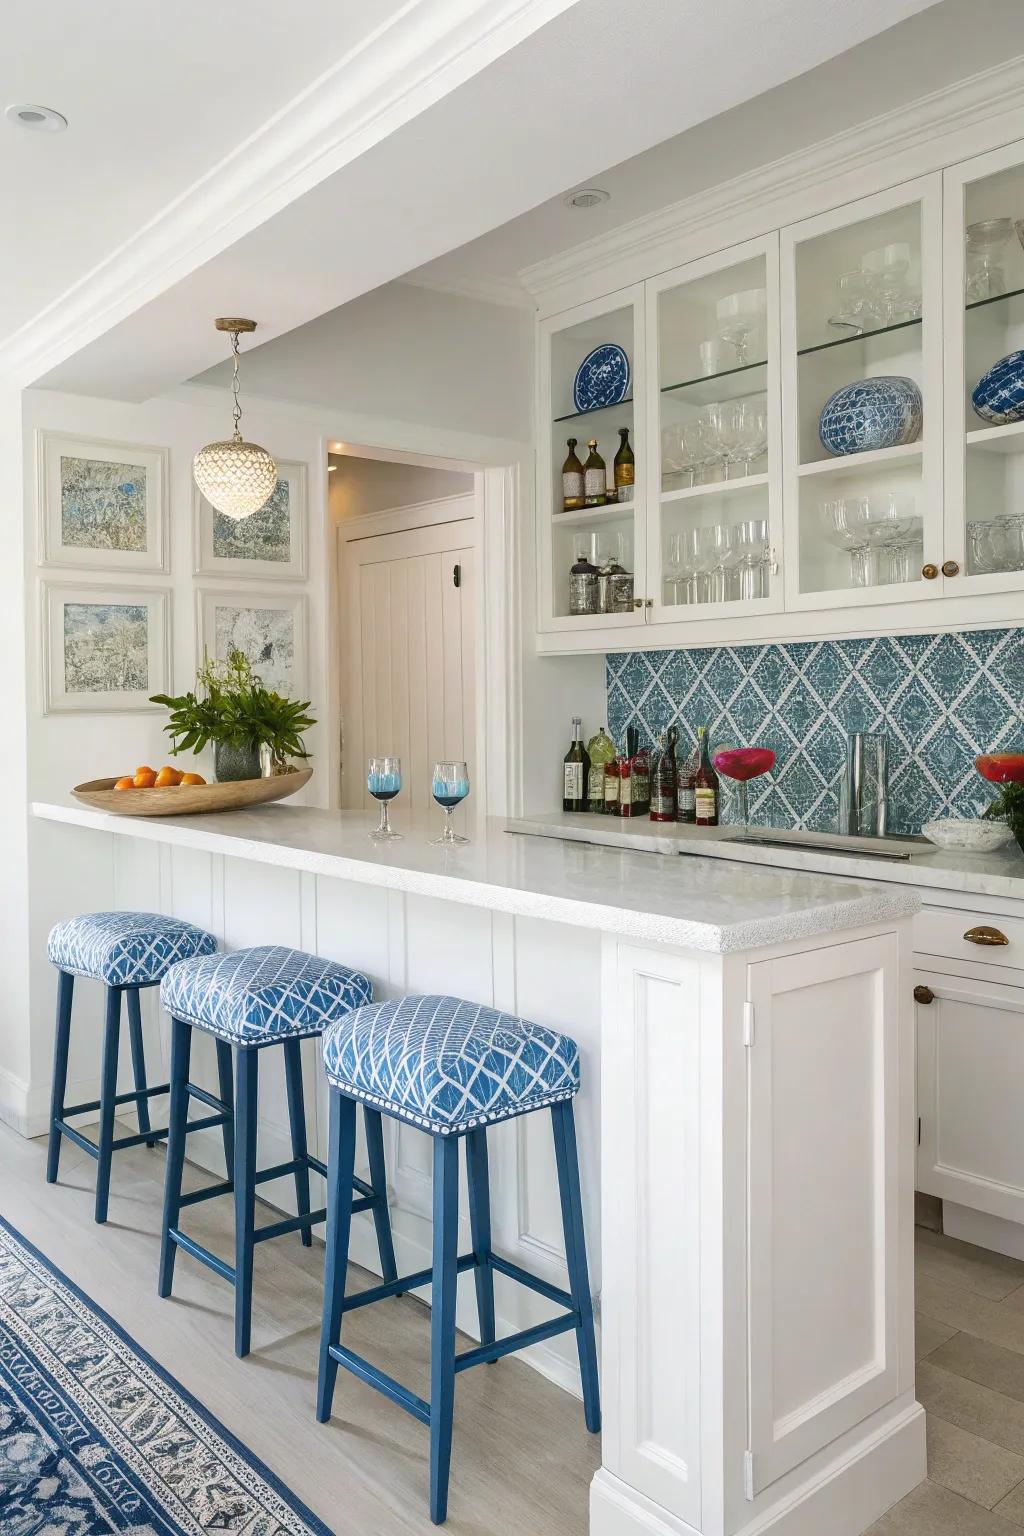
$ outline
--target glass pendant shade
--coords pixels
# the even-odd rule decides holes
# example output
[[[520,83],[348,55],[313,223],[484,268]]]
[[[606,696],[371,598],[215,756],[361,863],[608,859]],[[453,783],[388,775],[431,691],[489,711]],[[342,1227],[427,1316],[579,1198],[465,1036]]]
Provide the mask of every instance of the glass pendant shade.
[[[239,402],[239,335],[252,333],[257,327],[253,320],[232,317],[215,320],[217,331],[230,333],[233,363],[232,383],[234,430],[231,439],[206,444],[195,456],[193,462],[193,477],[197,487],[214,509],[235,520],[241,520],[260,510],[275,492],[278,481],[277,465],[271,454],[261,446],[244,440],[240,428],[242,412]]]
[[[241,520],[262,508],[276,490],[278,475],[275,460],[269,452],[259,445],[245,441],[238,432],[232,439],[208,444],[196,454],[193,463],[193,474],[196,485],[212,507],[232,519]]]

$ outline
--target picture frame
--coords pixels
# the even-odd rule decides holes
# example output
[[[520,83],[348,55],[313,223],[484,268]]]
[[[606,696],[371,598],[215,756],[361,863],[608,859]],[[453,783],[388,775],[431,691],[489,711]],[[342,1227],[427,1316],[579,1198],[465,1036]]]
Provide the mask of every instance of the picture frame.
[[[216,660],[224,660],[231,646],[243,650],[256,673],[267,687],[295,698],[308,697],[308,603],[305,593],[270,593],[249,589],[223,589],[206,587],[196,589],[196,623],[197,665],[201,665],[205,654]]]
[[[170,595],[166,589],[51,582],[41,585],[41,640],[43,713],[72,712],[96,713],[153,712],[161,707],[150,703],[150,695],[171,691],[171,634]]]
[[[233,580],[254,578],[260,581],[296,581],[305,579],[307,571],[308,527],[307,496],[307,466],[301,463],[278,462],[278,488],[272,501],[279,501],[283,494],[286,504],[285,517],[264,515],[271,511],[271,503],[248,518],[235,522],[216,511],[193,484],[193,562],[195,575],[220,576]]]
[[[38,557],[40,566],[88,569],[93,571],[169,573],[168,509],[169,455],[167,448],[125,443],[41,430],[37,434]]]

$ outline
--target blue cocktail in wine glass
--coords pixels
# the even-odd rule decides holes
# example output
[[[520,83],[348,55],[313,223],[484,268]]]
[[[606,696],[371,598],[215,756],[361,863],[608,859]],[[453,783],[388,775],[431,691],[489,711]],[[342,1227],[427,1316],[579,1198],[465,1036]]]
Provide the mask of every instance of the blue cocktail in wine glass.
[[[432,783],[432,794],[437,804],[445,811],[446,817],[444,828],[440,837],[430,841],[435,845],[448,846],[467,843],[469,839],[454,832],[452,821],[454,810],[469,793],[470,784],[467,764],[463,761],[440,761],[435,765]]]
[[[387,756],[369,758],[367,784],[368,793],[380,803],[380,818],[378,826],[369,834],[373,840],[393,840],[401,838],[401,834],[390,828],[388,807],[389,803],[399,792],[402,786],[401,763],[398,757]]]

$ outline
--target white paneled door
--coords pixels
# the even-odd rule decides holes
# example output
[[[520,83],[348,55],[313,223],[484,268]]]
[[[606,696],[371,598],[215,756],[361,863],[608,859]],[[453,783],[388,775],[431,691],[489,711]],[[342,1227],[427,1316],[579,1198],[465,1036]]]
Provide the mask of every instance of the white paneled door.
[[[431,785],[434,762],[445,757],[467,760],[472,782],[475,777],[475,525],[469,517],[433,526],[351,540],[343,545],[342,689],[344,706],[342,753],[342,803],[347,809],[372,805],[366,791],[366,759],[371,755],[398,754],[403,762],[403,789],[397,808],[420,811],[432,808]]]

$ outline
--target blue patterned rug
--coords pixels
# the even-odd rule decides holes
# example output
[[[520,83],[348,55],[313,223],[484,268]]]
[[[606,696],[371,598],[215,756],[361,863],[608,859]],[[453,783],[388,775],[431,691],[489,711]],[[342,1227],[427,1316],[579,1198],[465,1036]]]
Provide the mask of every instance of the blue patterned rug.
[[[0,1218],[0,1532],[7,1536],[205,1536],[218,1531],[245,1536],[332,1536],[328,1529],[186,1391],[39,1252]]]

